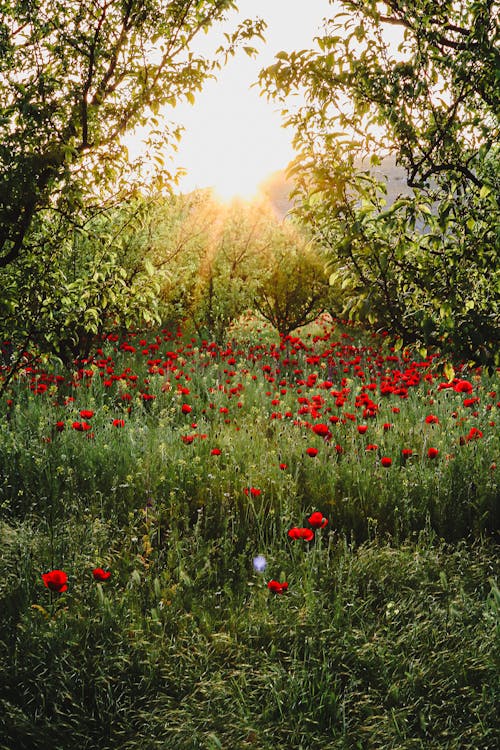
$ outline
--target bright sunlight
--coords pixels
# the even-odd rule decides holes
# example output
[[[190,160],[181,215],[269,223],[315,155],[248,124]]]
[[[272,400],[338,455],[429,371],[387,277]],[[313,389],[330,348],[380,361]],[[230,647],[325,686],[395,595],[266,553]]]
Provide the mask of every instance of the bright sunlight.
[[[331,4],[326,0],[310,0],[307,4],[297,0],[240,0],[237,19],[261,17],[266,20],[265,43],[257,40],[254,44],[258,51],[256,58],[250,58],[240,50],[218,74],[217,80],[206,81],[193,106],[185,103],[166,113],[167,118],[182,124],[184,129],[178,152],[172,159],[172,166],[185,172],[179,183],[179,189],[186,193],[198,188],[211,187],[221,202],[229,202],[235,198],[250,200],[256,196],[260,184],[272,174],[285,168],[295,155],[291,144],[292,133],[283,128],[278,107],[261,96],[256,83],[260,69],[273,63],[275,54],[282,50],[302,49],[311,46],[313,37],[319,34],[323,17],[331,15]],[[203,48],[214,48],[224,40],[208,36],[201,40]],[[125,140],[132,155],[139,148],[139,136]],[[234,27],[236,18],[232,14],[227,28]]]

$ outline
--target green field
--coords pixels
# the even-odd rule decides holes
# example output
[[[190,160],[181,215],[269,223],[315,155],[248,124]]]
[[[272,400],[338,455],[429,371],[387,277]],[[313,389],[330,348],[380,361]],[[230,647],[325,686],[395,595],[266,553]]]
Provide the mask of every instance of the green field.
[[[498,377],[479,370],[453,372],[437,355],[415,360],[408,351],[391,349],[384,340],[325,323],[281,340],[264,326],[241,324],[224,346],[182,337],[180,333],[110,335],[69,377],[34,361],[17,376],[1,406],[0,748],[187,748],[450,748],[475,750],[498,747],[499,646],[498,531]],[[62,591],[41,576],[53,570],[63,570],[68,580]]]

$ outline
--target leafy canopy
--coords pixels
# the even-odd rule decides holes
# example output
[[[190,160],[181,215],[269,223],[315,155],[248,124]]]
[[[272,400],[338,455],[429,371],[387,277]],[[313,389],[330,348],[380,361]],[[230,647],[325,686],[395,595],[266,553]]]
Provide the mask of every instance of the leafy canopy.
[[[411,1],[343,0],[340,11],[325,23],[324,34],[317,39],[317,49],[278,53],[276,63],[262,72],[261,82],[268,94],[283,103],[285,123],[294,129],[298,155],[291,169],[303,199],[301,214],[330,251],[334,281],[344,289],[346,313],[388,328],[406,340],[445,344],[463,356],[490,363],[494,360],[500,320],[498,271],[500,170],[499,163],[500,62],[498,17],[492,0],[423,0]],[[410,193],[388,206],[384,199],[385,184],[374,170],[390,156],[406,171]],[[300,89],[305,95],[305,105],[296,109],[286,108],[287,97]],[[390,40],[390,30],[398,33],[399,45]]]
[[[162,144],[174,143],[180,131],[161,122],[157,116],[162,105],[174,106],[181,99],[194,100],[194,94],[239,42],[249,39],[263,28],[262,22],[243,22],[233,34],[226,34],[226,47],[212,60],[192,50],[194,37],[225,18],[227,11],[237,8],[231,0],[13,0],[0,3],[0,265],[7,266],[29,247],[30,231],[41,210],[55,208],[76,222],[81,208],[97,202],[101,210],[104,199],[115,200],[129,187],[128,159],[120,137],[140,124],[156,127]],[[244,47],[250,55],[252,47]]]

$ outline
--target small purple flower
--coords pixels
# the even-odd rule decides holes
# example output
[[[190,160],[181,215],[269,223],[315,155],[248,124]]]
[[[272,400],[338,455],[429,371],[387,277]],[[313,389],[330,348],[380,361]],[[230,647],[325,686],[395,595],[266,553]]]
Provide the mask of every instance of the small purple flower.
[[[257,556],[253,558],[253,566],[256,572],[262,573],[266,569],[267,563],[266,558],[262,555],[257,555]]]

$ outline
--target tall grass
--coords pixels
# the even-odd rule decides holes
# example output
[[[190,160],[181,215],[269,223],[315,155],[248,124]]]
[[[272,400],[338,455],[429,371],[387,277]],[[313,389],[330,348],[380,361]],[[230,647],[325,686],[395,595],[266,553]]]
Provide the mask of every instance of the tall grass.
[[[0,452],[0,749],[45,748],[295,748],[497,748],[500,740],[496,711],[499,693],[498,487],[497,483],[498,431],[495,425],[498,379],[485,373],[458,371],[457,380],[470,382],[471,395],[449,386],[432,357],[418,367],[373,341],[359,343],[321,329],[297,342],[253,338],[221,348],[159,336],[127,352],[114,340],[103,344],[102,352],[57,383],[44,372],[27,373],[15,382],[1,413]],[[290,527],[303,527],[315,509],[330,520],[309,542],[288,537]],[[408,369],[420,374],[405,396],[380,393],[383,383]],[[40,573],[56,568],[68,573],[68,590],[60,594],[45,589]],[[365,391],[377,406],[373,416],[364,414],[358,398],[371,382],[375,388]],[[82,409],[93,411],[87,432],[73,429]],[[286,594],[273,594],[265,584],[271,579],[289,582]],[[94,581],[92,570],[98,566],[112,572],[108,582]],[[255,554],[265,555],[268,567],[259,574],[251,564]],[[329,426],[326,438],[312,431],[317,423]]]

